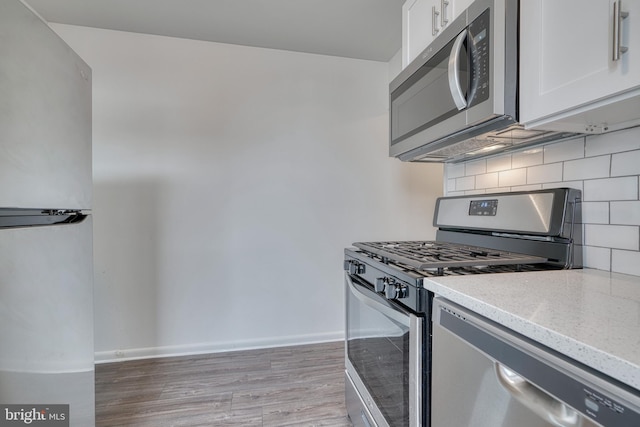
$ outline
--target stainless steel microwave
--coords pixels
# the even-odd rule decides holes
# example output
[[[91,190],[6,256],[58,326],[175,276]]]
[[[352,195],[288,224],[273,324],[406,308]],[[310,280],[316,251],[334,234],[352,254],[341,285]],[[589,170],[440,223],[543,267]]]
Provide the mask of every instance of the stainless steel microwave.
[[[574,135],[572,134],[525,129],[518,122],[518,41],[519,0],[476,0],[459,16],[418,56],[390,83],[390,155],[406,161],[456,162]]]

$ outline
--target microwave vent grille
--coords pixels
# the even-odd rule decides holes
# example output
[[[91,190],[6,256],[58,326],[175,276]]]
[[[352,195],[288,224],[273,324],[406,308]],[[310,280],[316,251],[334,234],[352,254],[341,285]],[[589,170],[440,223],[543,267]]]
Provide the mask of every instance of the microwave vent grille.
[[[454,163],[488,156],[534,145],[571,138],[577,134],[534,130],[526,130],[521,124],[515,124],[499,131],[487,133],[451,144],[436,146],[428,150],[428,145],[422,148],[422,153],[414,158],[413,161],[430,162],[445,162]]]

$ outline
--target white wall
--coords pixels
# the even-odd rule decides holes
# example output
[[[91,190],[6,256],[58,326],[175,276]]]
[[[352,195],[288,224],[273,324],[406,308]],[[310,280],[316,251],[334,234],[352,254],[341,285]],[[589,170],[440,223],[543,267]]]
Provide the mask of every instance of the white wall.
[[[60,25],[51,25],[93,68],[94,97],[93,101],[96,360],[212,351],[341,339],[344,332],[342,265],[343,248],[358,240],[434,238],[431,222],[435,197],[442,193],[442,166],[407,164],[388,158],[388,65],[383,63]]]
[[[457,164],[450,164],[445,167],[445,193],[449,195],[550,188],[565,186],[580,189],[583,193],[584,253],[586,267],[640,276],[640,127],[596,136],[581,137],[567,141],[549,144],[536,148],[522,150],[518,153],[497,156],[487,159]]]
[[[402,70],[402,49],[399,49],[394,56],[390,59],[389,64],[389,81],[391,82]]]

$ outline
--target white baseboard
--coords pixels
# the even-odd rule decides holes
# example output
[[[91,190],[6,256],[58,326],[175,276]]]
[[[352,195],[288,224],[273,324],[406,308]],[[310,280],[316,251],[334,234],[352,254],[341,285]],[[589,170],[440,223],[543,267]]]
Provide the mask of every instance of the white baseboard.
[[[176,356],[192,355],[256,349],[320,343],[338,341],[344,340],[344,331],[318,334],[265,338],[261,339],[226,342],[216,342],[180,345],[111,350],[95,352],[95,364],[141,359]]]

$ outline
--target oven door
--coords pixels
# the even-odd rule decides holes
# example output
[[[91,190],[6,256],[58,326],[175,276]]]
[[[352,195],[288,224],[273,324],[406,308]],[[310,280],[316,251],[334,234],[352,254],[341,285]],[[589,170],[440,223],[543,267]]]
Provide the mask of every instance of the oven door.
[[[347,408],[351,419],[355,426],[387,426],[402,427],[427,426],[427,409],[428,388],[423,389],[428,359],[428,352],[425,352],[425,317],[417,315],[376,293],[371,286],[359,278],[346,273],[346,336]]]

